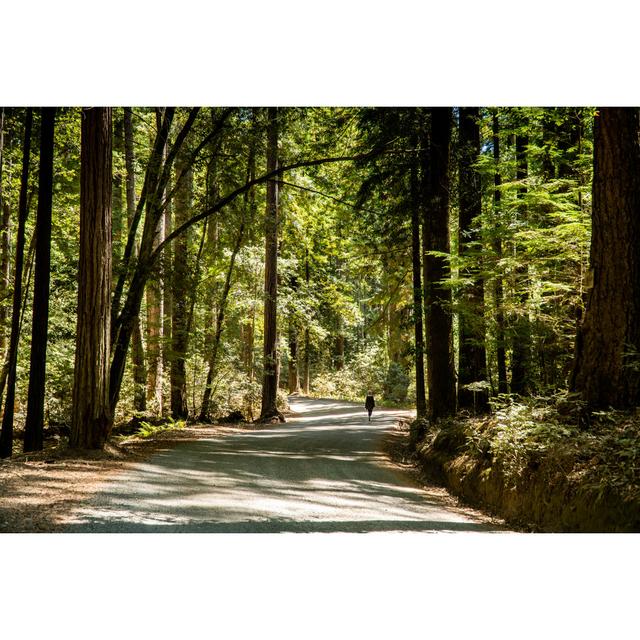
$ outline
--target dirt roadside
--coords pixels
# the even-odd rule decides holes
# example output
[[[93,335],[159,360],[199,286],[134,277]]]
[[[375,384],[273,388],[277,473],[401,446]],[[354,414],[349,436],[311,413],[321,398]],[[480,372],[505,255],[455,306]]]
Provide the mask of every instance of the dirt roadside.
[[[14,455],[13,459],[0,461],[0,533],[22,533],[57,532],[63,529],[66,515],[88,497],[105,481],[132,463],[143,461],[155,453],[173,448],[177,443],[215,437],[238,431],[242,426],[196,424],[180,429],[162,431],[146,439],[135,437],[124,439],[114,439],[106,446],[104,451],[71,452],[55,440],[46,441],[44,450],[36,453]]]

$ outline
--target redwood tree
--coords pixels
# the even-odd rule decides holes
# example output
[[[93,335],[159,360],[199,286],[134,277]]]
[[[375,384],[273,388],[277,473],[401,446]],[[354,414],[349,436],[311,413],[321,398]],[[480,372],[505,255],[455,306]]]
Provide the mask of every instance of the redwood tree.
[[[12,320],[8,364],[7,396],[0,435],[0,457],[5,458],[11,456],[13,443],[13,425],[16,371],[17,356],[20,324],[20,311],[22,292],[22,275],[24,254],[25,228],[28,211],[27,198],[31,137],[32,121],[32,108],[26,110],[21,181],[18,211],[18,232],[16,242],[16,249]]]
[[[188,417],[186,374],[186,360],[189,336],[187,326],[188,322],[189,290],[195,284],[191,281],[190,274],[194,268],[188,257],[188,232],[177,238],[174,244],[172,279],[171,340],[172,347],[170,353],[171,412],[173,419],[184,419]],[[184,148],[176,159],[176,170],[178,174],[185,172],[185,178],[177,188],[174,199],[175,223],[178,227],[190,218],[193,184],[193,172],[187,163],[188,149]]]
[[[277,301],[277,247],[278,229],[278,183],[276,178],[267,181],[267,191],[265,225],[265,270],[264,329],[262,402],[260,420],[269,420],[279,415],[277,408],[277,327],[276,323]],[[270,107],[268,111],[267,152],[267,173],[277,170],[278,164],[278,107]]]
[[[418,155],[412,159],[410,171],[410,198],[412,233],[412,264],[413,286],[413,301],[415,353],[416,408],[417,418],[422,419],[427,417],[427,407],[425,389],[424,362],[424,334],[423,321],[422,270],[420,250],[420,216],[419,171]],[[412,145],[417,155],[418,140],[413,137]]]
[[[640,401],[640,118],[638,108],[601,108],[594,121],[594,171],[592,197],[592,236],[590,254],[590,285],[583,324],[578,333],[571,387],[580,394],[590,408],[609,407],[619,408],[637,405]]]
[[[427,251],[425,258],[425,303],[427,315],[427,328],[426,337],[429,413],[431,420],[453,414],[456,408],[456,394],[453,349],[453,330],[451,310],[451,289],[443,282],[451,276],[447,258],[433,253],[446,254],[450,253],[449,218],[449,163],[452,116],[451,107],[431,108],[431,128],[429,162],[427,170],[424,229]]]
[[[44,192],[39,193],[35,232],[36,243],[35,256],[35,269],[30,366],[27,410],[25,430],[30,435],[25,437],[25,446],[41,448],[44,419],[44,409],[49,308],[51,245],[51,221],[52,217],[51,200],[51,183],[44,185]],[[47,164],[48,181],[52,180],[53,135],[55,108],[44,108],[42,112],[42,128],[43,142],[47,138],[45,155]]]
[[[459,357],[459,383],[458,400],[461,407],[479,406],[486,409],[488,397],[486,392],[476,393],[464,388],[464,385],[487,379],[486,364],[484,311],[484,284],[480,275],[477,261],[472,257],[479,239],[477,218],[481,213],[482,202],[480,176],[475,166],[480,152],[480,111],[478,107],[460,108],[459,141],[459,254],[466,260],[461,273],[470,283],[463,296],[463,307],[460,314]]]
[[[77,330],[70,446],[76,448],[102,448],[114,423],[109,400],[109,384],[111,261],[112,254],[111,235],[112,137],[111,129],[112,108],[90,108],[82,111],[81,151],[80,242]]]

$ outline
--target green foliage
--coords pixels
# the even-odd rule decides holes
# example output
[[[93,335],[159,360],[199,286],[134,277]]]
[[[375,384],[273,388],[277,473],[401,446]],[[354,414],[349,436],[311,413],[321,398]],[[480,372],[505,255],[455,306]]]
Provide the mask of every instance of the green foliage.
[[[566,399],[566,393],[552,398],[546,397],[524,398],[517,401],[507,395],[494,400],[494,409],[489,416],[445,421],[429,429],[420,447],[440,446],[450,453],[467,456],[481,466],[485,475],[499,469],[507,487],[515,489],[540,470],[551,483],[568,481],[600,498],[613,490],[625,500],[640,500],[640,416],[639,412],[607,411],[595,412],[589,416],[589,430],[580,427],[581,406],[576,406],[576,411],[566,410],[576,401]]]
[[[141,421],[139,430],[134,435],[144,439],[153,437],[163,432],[171,430],[178,430],[186,428],[186,421],[181,420],[175,422],[172,418],[168,418],[164,424],[158,425],[154,425],[145,421]]]
[[[395,362],[391,362],[388,367],[383,388],[383,398],[394,403],[404,403],[407,399],[408,389],[409,391],[410,378],[400,365]]]
[[[322,373],[314,377],[311,389],[314,395],[321,397],[334,397],[347,399],[355,401],[363,401],[367,391],[371,390],[376,395],[382,395],[386,377],[385,358],[383,349],[379,343],[373,343],[359,351],[350,358],[342,369]]]

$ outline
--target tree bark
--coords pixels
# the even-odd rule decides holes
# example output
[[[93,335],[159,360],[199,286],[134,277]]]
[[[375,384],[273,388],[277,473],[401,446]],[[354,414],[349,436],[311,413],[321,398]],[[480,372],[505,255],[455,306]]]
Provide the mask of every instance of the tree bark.
[[[484,391],[476,392],[463,387],[474,382],[485,381],[487,377],[486,362],[484,308],[484,283],[480,274],[480,261],[478,245],[479,235],[476,225],[482,209],[482,196],[480,176],[474,165],[477,161],[480,153],[480,111],[478,107],[460,108],[459,143],[460,148],[459,175],[459,232],[458,241],[459,253],[465,262],[461,273],[462,277],[470,281],[470,285],[465,289],[462,297],[463,307],[459,317],[459,333],[458,402],[460,407],[472,407],[483,410],[488,409],[488,393]]]
[[[42,448],[44,421],[44,409],[48,331],[50,276],[53,160],[53,151],[55,108],[42,108],[41,136],[40,181],[35,233],[36,240],[31,348],[31,353],[27,411],[25,426],[25,449],[34,447],[38,449]]]
[[[640,133],[639,112],[637,108],[600,108],[594,124],[594,164],[592,214],[592,237],[590,253],[590,284],[584,320],[577,337],[577,346],[571,382],[571,389],[578,392],[590,408],[606,407],[621,408],[638,405],[640,401]]]
[[[147,355],[148,359],[147,380],[147,401],[151,403],[152,408],[157,415],[163,415],[163,377],[164,369],[163,365],[164,311],[164,288],[162,263],[157,261],[155,271],[147,286]],[[146,214],[148,218],[156,218],[155,231],[152,244],[153,249],[157,248],[165,238],[165,218],[163,214],[155,215],[153,211],[154,203],[149,200]],[[166,163],[167,151],[167,140],[165,140],[162,152],[162,164]],[[156,112],[156,119],[159,126],[164,115],[163,110],[159,109]],[[164,194],[164,188],[156,193],[156,200],[160,200]]]
[[[193,266],[189,264],[188,251],[188,234],[185,233],[175,241],[172,275],[172,314],[171,341],[172,347],[170,355],[171,411],[173,419],[186,419],[188,415],[186,375],[186,360],[188,344],[188,292],[195,283],[190,282],[190,276]],[[177,226],[189,219],[191,207],[193,179],[193,171],[184,163],[187,159],[183,152],[176,158],[176,172],[186,171],[186,179],[182,181],[175,194],[174,200],[175,220]]]
[[[114,423],[109,400],[110,309],[112,244],[111,240],[112,138],[112,108],[92,108],[83,110],[81,156],[80,258],[79,264],[78,314],[70,447],[75,448],[101,449],[104,445]]]
[[[144,358],[144,349],[139,314],[133,319],[132,348],[132,355],[134,390],[134,409],[139,412],[146,412],[146,372]],[[132,111],[131,107],[124,107],[124,145],[125,151],[126,185],[127,218],[128,228],[132,227],[136,210],[135,195],[134,141],[132,117]],[[137,241],[133,248],[133,256],[138,257]]]
[[[413,303],[413,317],[415,349],[416,412],[418,421],[427,417],[427,407],[425,387],[424,364],[424,339],[423,316],[422,283],[422,269],[420,253],[420,204],[418,166],[418,160],[417,156],[413,159],[410,172],[412,238]],[[417,149],[418,143],[417,139],[412,139],[412,146]]]
[[[498,381],[498,392],[502,394],[508,393],[506,366],[505,339],[505,323],[503,306],[504,302],[503,283],[500,266],[498,267],[494,282],[494,294],[496,309],[495,315],[496,319],[496,350]],[[497,109],[492,115],[493,153],[495,165],[494,178],[493,207],[494,211],[495,225],[498,229],[502,229],[501,218],[501,193],[500,188],[501,184],[500,163],[500,130]],[[498,261],[502,260],[502,242],[499,234],[494,232],[493,249]]]
[[[4,124],[5,110],[3,106],[0,110],[0,214],[1,222],[0,233],[1,237],[0,242],[0,353],[4,354],[7,341],[8,306],[10,271],[10,228],[11,224],[9,203],[5,201],[3,190],[3,177],[5,128]]]
[[[11,457],[13,444],[13,428],[17,358],[20,327],[20,314],[25,236],[25,228],[28,211],[27,197],[32,124],[32,109],[28,107],[25,118],[25,129],[23,145],[23,158],[18,213],[18,232],[16,242],[16,250],[11,334],[7,366],[7,393],[0,437],[0,458]]]
[[[278,236],[278,184],[277,179],[272,179],[267,182],[267,191],[265,225],[265,286],[264,319],[263,372],[262,399],[260,420],[269,420],[280,415],[277,408],[277,387],[278,381],[277,362],[278,358],[277,347],[277,266]],[[268,112],[267,149],[267,173],[276,170],[278,166],[278,107],[269,107]]]
[[[427,314],[427,345],[429,404],[429,417],[433,420],[453,414],[456,409],[456,396],[451,305],[451,289],[443,283],[451,276],[448,259],[429,253],[435,251],[448,254],[450,250],[449,225],[449,159],[452,118],[451,107],[431,108],[430,169],[428,173],[424,230],[427,236],[428,254],[424,257],[426,266],[425,299]]]

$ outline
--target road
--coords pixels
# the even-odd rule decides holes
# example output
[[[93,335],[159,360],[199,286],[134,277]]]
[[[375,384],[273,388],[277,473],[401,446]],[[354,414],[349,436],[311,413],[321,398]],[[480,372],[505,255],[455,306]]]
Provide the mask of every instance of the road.
[[[76,511],[67,532],[359,532],[496,531],[494,527],[450,505],[440,496],[421,487],[405,472],[391,464],[381,451],[381,440],[402,413],[390,410],[376,410],[370,424],[363,406],[339,401],[298,398],[290,404],[297,415],[284,424],[269,425],[216,438],[183,443],[170,450],[155,455],[145,462],[133,465],[101,487],[91,500]]]

